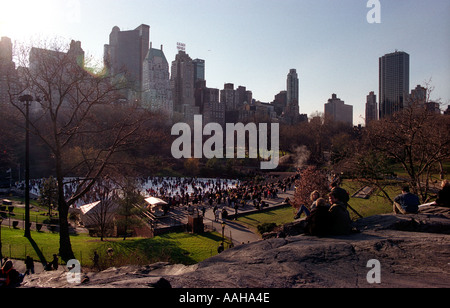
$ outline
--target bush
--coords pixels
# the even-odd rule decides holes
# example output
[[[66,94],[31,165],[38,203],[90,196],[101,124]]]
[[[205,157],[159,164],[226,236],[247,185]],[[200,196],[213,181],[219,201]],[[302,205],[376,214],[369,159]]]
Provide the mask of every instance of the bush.
[[[302,205],[310,206],[312,202],[310,198],[311,193],[316,190],[320,193],[320,197],[324,197],[329,191],[329,183],[328,176],[326,172],[317,168],[313,166],[309,166],[301,171],[299,179],[297,180],[295,184],[297,188],[294,195],[294,202],[293,207],[298,209]]]
[[[264,223],[257,226],[257,229],[260,234],[262,234],[273,231],[277,225],[275,224],[277,223]]]

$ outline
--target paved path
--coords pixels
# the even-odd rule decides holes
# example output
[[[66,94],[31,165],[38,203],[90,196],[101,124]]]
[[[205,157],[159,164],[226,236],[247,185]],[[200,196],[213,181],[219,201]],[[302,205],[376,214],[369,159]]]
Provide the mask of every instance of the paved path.
[[[232,219],[225,219],[224,236],[228,238],[232,239],[234,246],[255,242],[261,240],[260,235],[254,232],[246,226]],[[214,221],[214,216],[212,208],[208,208],[205,213],[204,224],[210,228],[213,227],[217,232],[222,233],[222,223],[224,220],[220,217],[218,221]],[[266,203],[268,205],[265,210],[279,207],[283,205],[286,198],[288,197],[292,200],[294,191],[292,190],[285,193],[280,193],[276,199],[263,199]],[[243,210],[241,207],[238,213],[240,215],[261,212],[250,205],[247,205]],[[26,269],[24,262],[21,260],[13,260],[14,266],[20,273],[24,273]],[[39,273],[43,271],[43,265],[37,260],[35,260],[35,273]],[[178,218],[187,219],[187,213],[185,210],[177,212]],[[226,206],[227,211],[230,215],[234,215],[234,209]],[[221,211],[223,207],[219,207]]]
[[[229,219],[225,219],[225,223],[224,236],[233,240],[233,245],[238,245],[244,243],[254,242],[261,239],[260,235],[256,233],[246,226],[234,220],[234,216],[235,212],[234,208],[227,206],[219,205],[219,213],[225,207],[229,215]],[[219,220],[215,221],[212,207],[207,204],[204,220],[204,225],[211,229],[215,230],[220,233],[222,233],[222,224],[223,220],[219,214]],[[265,210],[276,208],[282,206],[286,198],[293,199],[294,190],[291,190],[279,193],[277,198],[271,199],[263,199],[266,204]],[[171,211],[172,216],[171,223],[179,223],[186,224],[188,220],[188,214],[185,208],[177,208]],[[239,207],[238,214],[240,216],[246,214],[261,212],[254,208],[251,202],[244,207],[245,208]],[[50,231],[49,226],[43,224],[42,231]],[[12,219],[4,219],[4,225],[11,224]],[[24,228],[24,222],[19,220],[18,228]],[[77,232],[80,233],[87,232],[85,229],[77,228]],[[31,229],[35,230],[36,224],[32,222]],[[57,232],[58,226],[55,226]]]
[[[229,206],[222,205],[218,205],[218,212],[221,213],[224,207],[228,213],[228,219],[223,220],[220,214],[216,222],[213,211],[213,207],[208,204],[204,206],[206,207],[205,215],[203,222],[207,229],[208,230],[214,230],[222,234],[222,222],[225,222],[224,236],[233,240],[233,244],[235,245],[257,241],[261,239],[260,235],[246,226],[234,220],[235,213],[235,209]],[[166,218],[158,219],[157,228],[162,228],[177,225],[183,225],[187,224],[189,215],[186,207],[178,207],[171,209],[170,214]],[[263,210],[264,211],[284,206],[286,198],[293,199],[294,191],[290,190],[284,193],[279,193],[277,198],[271,199],[262,199],[266,204]],[[254,208],[252,202],[251,202],[244,207],[240,206],[238,210],[238,216],[261,212],[260,210]],[[201,209],[203,205],[199,205],[198,208]]]
[[[239,244],[253,242],[261,240],[261,236],[243,224],[239,223],[235,220],[233,218],[235,211],[233,208],[226,206],[225,207],[232,219],[225,219],[225,225],[224,233],[225,237],[232,238],[234,246]],[[272,199],[263,199],[267,205],[264,209],[265,210],[276,208],[284,205],[287,197],[292,200],[293,198],[294,191],[292,190],[285,193],[279,193],[278,198]],[[221,217],[218,221],[214,220],[213,210],[210,208],[205,211],[204,224],[207,226],[213,226],[220,234],[222,231],[222,222],[224,221]],[[257,213],[262,211],[256,209],[251,205],[246,205],[243,209],[239,207],[238,216],[246,214]],[[220,212],[223,207],[219,207]]]

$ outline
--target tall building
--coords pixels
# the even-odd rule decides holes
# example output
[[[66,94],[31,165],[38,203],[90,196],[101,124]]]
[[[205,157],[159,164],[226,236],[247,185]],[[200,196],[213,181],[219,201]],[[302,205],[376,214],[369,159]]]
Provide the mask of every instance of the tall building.
[[[287,105],[287,91],[284,90],[275,95],[274,100],[272,103],[274,105],[274,109],[277,114],[277,116],[281,116],[283,113]]]
[[[427,94],[428,92],[426,88],[420,85],[417,85],[415,89],[411,90],[411,92],[409,96],[407,101],[407,105],[409,105],[413,104],[417,106],[425,106],[425,105],[427,101]]]
[[[195,106],[194,87],[194,65],[192,60],[187,53],[181,49],[176,56],[175,60],[172,62],[171,71],[171,85],[173,92],[173,105],[174,113],[178,113],[177,117],[182,117],[187,123],[193,123],[193,116],[200,113],[200,107]]]
[[[220,91],[220,102],[225,104],[226,110],[227,111],[234,111],[236,108],[235,99],[235,95],[234,84],[230,83],[225,83],[224,86],[223,90]]]
[[[365,118],[366,126],[368,126],[371,121],[374,121],[378,119],[378,111],[377,98],[373,91],[371,91],[367,97],[365,111]]]
[[[142,106],[147,109],[155,111],[162,111],[171,119],[173,115],[173,108],[172,89],[170,83],[169,65],[163,51],[163,47],[161,44],[161,49],[154,49],[151,44],[143,64],[142,100]]]
[[[199,80],[205,80],[205,60],[199,59],[195,59],[192,61],[194,65],[194,83]]]
[[[234,96],[235,104],[235,108],[240,109],[242,109],[243,108],[245,103],[251,104],[251,101],[249,101],[248,91],[247,91],[245,86],[238,86],[238,87],[235,91],[235,98]]]
[[[220,93],[219,89],[213,88],[206,88],[206,87],[202,89],[203,95],[202,94],[203,100],[202,107],[204,119],[203,124],[205,125],[209,123],[216,123],[220,124],[225,129],[225,104],[220,102]]]
[[[41,84],[45,90],[43,92],[51,91],[53,102],[63,99],[61,107],[68,108],[72,108],[68,94],[60,92],[59,84],[63,85],[66,83],[70,84],[74,82],[73,76],[80,72],[85,73],[84,68],[84,61],[85,53],[81,46],[81,42],[72,40],[70,44],[70,49],[66,52],[32,47],[30,51],[29,60],[29,67],[24,76],[25,71],[21,70],[21,74],[20,78],[32,78],[34,84]],[[39,104],[31,104],[30,108],[30,112],[40,111],[42,106]],[[58,81],[49,77],[53,77],[52,72],[56,70],[60,71],[63,66],[62,74],[58,76]],[[45,95],[41,91],[36,89],[34,95],[38,96]],[[52,89],[47,89],[48,86]],[[77,99],[82,99],[78,97]]]
[[[299,104],[299,81],[296,69],[291,69],[287,77],[287,104]]]
[[[379,108],[380,118],[391,116],[394,113],[402,109],[409,93],[409,87],[410,55],[404,52],[395,51],[394,53],[387,54],[379,58]]]
[[[135,93],[135,97],[139,99],[143,78],[143,63],[148,53],[150,36],[150,26],[143,24],[133,30],[125,31],[121,31],[119,27],[115,26],[110,34],[109,43],[104,46],[104,58],[105,66],[111,75],[122,75],[126,77],[130,87]]]
[[[69,49],[67,53],[59,51],[52,50],[33,47],[31,48],[29,60],[29,71],[33,74],[38,78],[40,77],[41,71],[47,71],[48,69],[49,63],[53,63],[60,64],[61,61],[65,61],[61,65],[66,65],[66,60],[69,60],[71,64],[75,67],[79,67],[84,68],[84,61],[85,53],[81,46],[81,42],[72,40]]]
[[[337,122],[342,122],[347,123],[352,126],[353,124],[353,106],[345,104],[345,102],[338,98],[336,94],[332,94],[332,98],[328,100],[328,101],[325,105],[324,111],[325,115],[325,119],[330,119]]]
[[[294,125],[300,121],[299,100],[299,81],[296,69],[291,69],[287,77],[287,91],[286,95],[287,97],[286,106],[284,110],[284,114],[283,119],[286,124]]]
[[[10,92],[10,88],[13,83],[11,81],[12,78],[17,79],[15,67],[15,63],[13,62],[12,51],[12,46],[11,39],[7,37],[2,37],[0,41],[0,108],[4,108],[9,105],[10,98],[9,97]]]

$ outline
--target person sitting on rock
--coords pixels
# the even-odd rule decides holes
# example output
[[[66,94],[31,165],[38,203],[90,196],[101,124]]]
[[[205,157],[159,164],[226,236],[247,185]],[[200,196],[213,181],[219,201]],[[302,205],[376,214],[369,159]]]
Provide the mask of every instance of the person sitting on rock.
[[[352,227],[352,223],[347,207],[345,199],[346,197],[340,191],[335,189],[330,192],[329,197],[329,201],[331,205],[328,211],[329,215],[329,235],[343,235],[351,233]]]
[[[0,287],[3,288],[14,288],[20,286],[20,285],[23,280],[23,275],[22,275],[15,269],[11,260],[7,260],[3,266],[0,270]]]
[[[418,212],[418,207],[420,203],[418,196],[415,195],[409,192],[409,186],[404,186],[402,189],[402,193],[399,195],[394,199],[393,210],[394,213],[397,214],[401,213],[402,214],[414,214]]]
[[[443,180],[441,184],[441,188],[443,188],[438,192],[436,202],[435,202],[437,206],[444,207],[450,207],[450,182],[447,180]]]
[[[310,216],[312,210],[313,211],[316,207],[316,201],[320,198],[320,194],[319,191],[315,190],[310,194],[310,198],[312,202],[313,201],[311,206],[309,209],[304,205],[302,204],[299,209],[297,213],[294,217],[294,219],[299,219],[301,216],[304,212],[307,217]]]
[[[315,201],[316,205],[315,207],[308,216],[305,221],[306,225],[305,226],[305,233],[309,235],[322,236],[327,235],[329,232],[330,223],[329,220],[330,215],[329,214],[329,206],[326,202],[326,200],[322,198],[319,198]]]

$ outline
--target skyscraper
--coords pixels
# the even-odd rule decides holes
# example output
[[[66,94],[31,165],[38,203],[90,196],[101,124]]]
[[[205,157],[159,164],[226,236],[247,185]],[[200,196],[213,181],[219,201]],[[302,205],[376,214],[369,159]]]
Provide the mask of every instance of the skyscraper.
[[[298,107],[299,101],[299,81],[296,69],[291,69],[287,77],[287,104],[296,104]]]
[[[199,59],[195,59],[193,60],[194,68],[194,83],[199,80],[205,80],[205,60]]]
[[[12,52],[12,46],[11,39],[7,37],[2,37],[0,41],[0,108],[3,108],[9,105],[9,93],[11,85],[11,78],[16,79],[16,75],[15,64],[13,61]]]
[[[151,110],[164,112],[170,119],[173,114],[173,109],[172,90],[170,84],[170,80],[169,65],[163,51],[163,46],[159,49],[154,49],[151,45],[143,64],[142,102],[143,107]]]
[[[142,24],[134,30],[126,31],[121,31],[119,27],[115,26],[112,30],[109,39],[109,44],[104,45],[104,61],[106,67],[111,75],[118,75],[118,74],[126,76],[129,85],[136,93],[140,93],[143,77],[143,62],[149,50],[150,28],[148,25]],[[140,98],[138,94],[136,98]]]
[[[391,116],[394,113],[402,109],[409,93],[409,80],[410,58],[408,53],[396,51],[393,53],[387,54],[379,58],[379,108],[380,118]]]
[[[173,90],[173,104],[174,112],[183,117],[186,122],[193,123],[194,115],[199,113],[199,107],[195,106],[194,87],[194,65],[192,60],[188,54],[181,49],[176,56],[175,60],[172,62],[171,71],[171,86]]]
[[[370,122],[378,119],[378,108],[376,98],[377,98],[373,91],[371,91],[367,96],[365,112],[365,118],[366,126],[368,126]]]
[[[284,114],[283,118],[285,123],[293,125],[300,121],[299,102],[299,81],[296,69],[291,69],[287,77],[287,94],[286,92],[287,99],[286,106],[284,110]]]
[[[234,84],[230,83],[225,83],[224,86],[223,90],[220,90],[220,102],[225,104],[226,111],[236,111],[235,94]]]
[[[338,98],[336,94],[332,94],[332,98],[328,100],[328,101],[325,105],[324,111],[325,115],[325,119],[330,119],[337,122],[343,122],[348,124],[353,125],[353,106],[345,104],[345,102]]]

